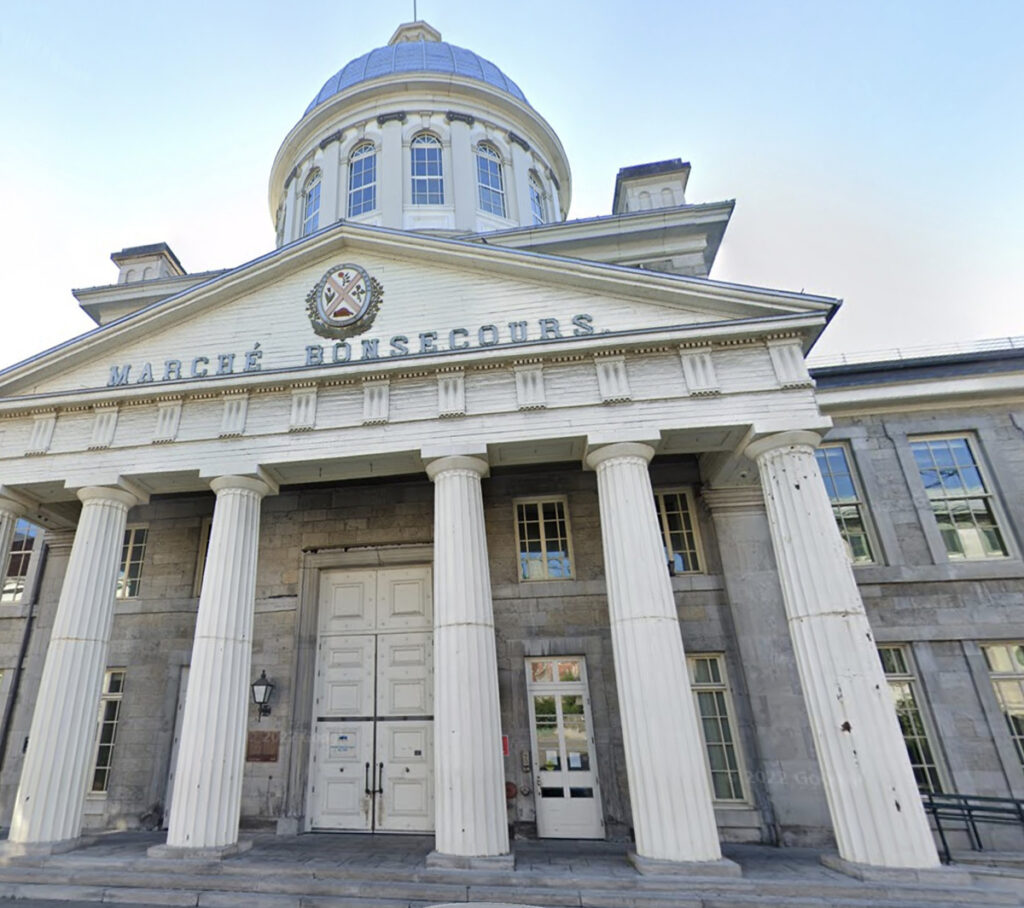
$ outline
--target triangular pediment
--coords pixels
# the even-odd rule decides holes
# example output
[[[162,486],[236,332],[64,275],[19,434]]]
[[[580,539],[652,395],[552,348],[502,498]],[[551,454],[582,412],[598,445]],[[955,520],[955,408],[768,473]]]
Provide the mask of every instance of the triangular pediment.
[[[704,327],[765,322],[765,332],[778,321],[804,322],[809,337],[823,323],[836,301],[766,291],[378,229],[339,225],[214,278],[0,373],[0,397],[41,396],[131,387],[171,392],[183,386],[278,375],[284,381],[315,379],[322,368],[361,373],[400,363],[413,368],[460,367],[482,357],[530,357],[558,351],[587,352],[588,347],[646,337],[698,342]],[[344,264],[358,265],[383,291],[372,323],[360,322],[353,337],[337,338],[316,333],[306,299],[333,267]]]

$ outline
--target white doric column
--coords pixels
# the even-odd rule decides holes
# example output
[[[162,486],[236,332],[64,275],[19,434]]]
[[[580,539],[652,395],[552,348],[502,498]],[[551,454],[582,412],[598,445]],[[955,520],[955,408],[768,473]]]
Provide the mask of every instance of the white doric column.
[[[116,585],[128,510],[140,501],[137,496],[122,488],[86,487],[77,492],[83,505],[59,599],[30,729],[29,741],[13,812],[9,840],[15,850],[44,853],[66,850],[77,845],[89,772],[95,753],[96,719],[114,610]]]
[[[699,863],[704,872],[715,861],[719,872],[739,872],[734,864],[722,860],[697,718],[689,681],[679,624],[655,509],[648,467],[655,450],[647,444],[621,443],[599,447],[587,456],[587,466],[596,469],[611,633],[635,837],[637,869],[662,869],[658,862]]]
[[[249,700],[250,670],[261,499],[276,490],[262,479],[240,476],[221,476],[209,483],[217,495],[199,604],[180,741],[174,793],[166,845],[150,849],[152,855],[194,854],[198,856],[225,855],[239,851],[238,834]]]
[[[767,437],[750,444],[745,453],[758,464],[789,626],[841,859],[873,867],[936,868],[939,862],[876,649],[876,645],[813,452],[820,440],[816,433],[795,430]]]
[[[27,509],[20,503],[0,495],[0,589],[2,589],[6,574],[10,550],[14,537],[17,521],[27,513]]]
[[[446,456],[428,463],[426,471],[435,485],[434,556],[434,672],[435,806],[435,863],[473,864],[470,859],[488,858],[492,862],[510,861],[505,797],[495,631],[480,479],[488,474],[488,463],[480,457]]]

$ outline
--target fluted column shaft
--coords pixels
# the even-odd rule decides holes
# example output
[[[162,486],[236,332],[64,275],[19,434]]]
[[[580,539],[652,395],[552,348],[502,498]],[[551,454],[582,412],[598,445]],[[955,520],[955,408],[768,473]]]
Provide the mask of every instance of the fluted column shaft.
[[[455,456],[432,461],[426,469],[435,486],[434,557],[434,612],[435,808],[435,848],[440,854],[471,857],[504,855],[509,852],[505,798],[495,632],[480,478],[487,474],[488,464],[480,458]]]
[[[253,621],[261,500],[271,489],[259,479],[225,475],[210,482],[217,495],[198,610],[167,841],[169,847],[192,849],[229,847],[237,844],[247,725]]]
[[[613,650],[637,853],[644,858],[682,862],[718,861],[721,855],[699,729],[674,600],[655,509],[648,464],[655,451],[643,444],[614,444],[597,449],[586,458],[597,473],[603,547]]]
[[[787,432],[752,443],[746,453],[758,464],[780,576],[788,622],[840,855],[848,861],[882,867],[937,868],[938,858],[858,588],[814,456],[819,437],[811,432]]]
[[[97,713],[115,604],[116,583],[128,511],[138,500],[129,492],[118,488],[88,487],[77,492],[83,504],[57,608],[30,729],[29,741],[13,812],[9,840],[21,844],[54,844],[71,841],[79,837],[88,776],[95,753]]]
[[[18,503],[9,499],[0,497],[0,589],[2,589],[6,576],[9,554],[18,520],[25,515],[26,509]]]

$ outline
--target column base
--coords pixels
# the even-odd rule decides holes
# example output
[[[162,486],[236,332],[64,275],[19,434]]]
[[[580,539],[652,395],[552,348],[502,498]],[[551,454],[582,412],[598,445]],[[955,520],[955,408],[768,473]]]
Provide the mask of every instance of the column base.
[[[249,840],[241,840],[237,842],[223,846],[201,847],[182,847],[165,844],[151,846],[147,850],[147,856],[153,858],[201,861],[217,861],[244,853],[253,848],[253,842]]]
[[[301,817],[278,817],[275,831],[277,836],[295,836],[300,834],[303,821]]]
[[[713,861],[676,861],[648,858],[630,850],[627,854],[627,859],[637,872],[643,875],[663,875],[705,877],[740,877],[742,873],[740,866],[734,861],[724,858]]]
[[[426,866],[430,868],[476,870],[515,870],[515,858],[513,853],[489,856],[474,856],[445,854],[437,851],[431,851],[426,858]]]
[[[828,868],[862,881],[877,882],[917,882],[942,885],[970,886],[974,880],[968,870],[941,865],[931,868],[915,868],[881,867],[849,861],[836,854],[826,854],[820,855],[820,862]]]
[[[45,856],[64,853],[93,844],[97,841],[97,836],[80,836],[75,838],[52,842],[29,842],[25,843],[6,840],[0,842],[0,860],[15,857],[26,857]]]

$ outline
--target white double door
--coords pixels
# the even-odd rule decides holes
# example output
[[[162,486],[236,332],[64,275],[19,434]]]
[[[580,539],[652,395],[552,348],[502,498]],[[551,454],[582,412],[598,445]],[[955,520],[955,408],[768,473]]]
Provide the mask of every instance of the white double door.
[[[314,698],[308,820],[309,829],[394,832],[429,832],[434,826],[433,767],[433,678],[431,576],[429,567],[328,571],[321,575],[317,668]]]

